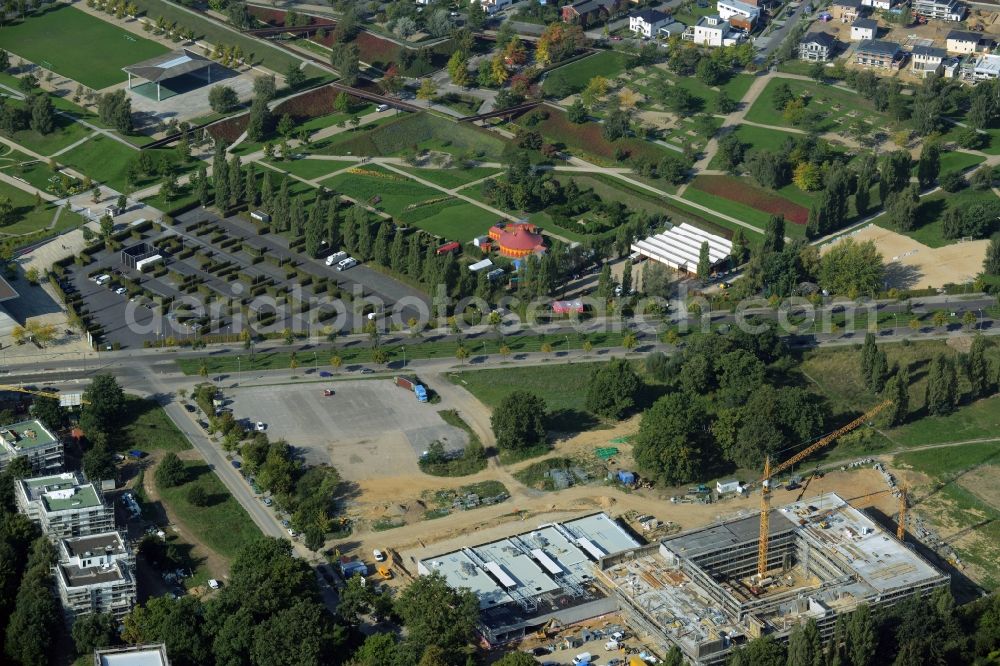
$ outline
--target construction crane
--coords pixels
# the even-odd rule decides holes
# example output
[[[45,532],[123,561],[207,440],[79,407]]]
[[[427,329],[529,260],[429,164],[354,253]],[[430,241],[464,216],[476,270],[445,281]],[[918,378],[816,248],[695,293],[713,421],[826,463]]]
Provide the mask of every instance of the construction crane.
[[[897,539],[902,542],[905,542],[906,530],[907,494],[908,490],[907,486],[904,484],[900,486],[898,499],[899,503],[897,529]]]
[[[798,502],[802,500],[812,480],[819,475],[819,468],[818,465],[806,480],[802,487],[800,492],[795,501]]]
[[[762,579],[766,576],[768,551],[770,497],[772,476],[779,474],[871,419],[891,404],[892,400],[885,400],[858,418],[817,441],[772,469],[770,459],[766,458],[764,473],[762,480],[760,525],[757,574]]]
[[[26,388],[19,386],[0,384],[0,390],[17,392],[54,399],[59,401],[61,407],[76,406],[80,404],[88,404],[90,402],[81,398],[79,393],[59,393]]]

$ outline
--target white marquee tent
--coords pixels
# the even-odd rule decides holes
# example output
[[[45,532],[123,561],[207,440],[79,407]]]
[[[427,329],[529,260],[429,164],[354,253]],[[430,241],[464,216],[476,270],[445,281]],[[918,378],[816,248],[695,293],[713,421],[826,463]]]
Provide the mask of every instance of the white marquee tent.
[[[695,272],[699,259],[701,247],[704,242],[708,242],[710,263],[714,266],[730,255],[732,248],[731,241],[686,223],[682,223],[666,231],[632,243],[631,248],[634,252],[675,269]]]

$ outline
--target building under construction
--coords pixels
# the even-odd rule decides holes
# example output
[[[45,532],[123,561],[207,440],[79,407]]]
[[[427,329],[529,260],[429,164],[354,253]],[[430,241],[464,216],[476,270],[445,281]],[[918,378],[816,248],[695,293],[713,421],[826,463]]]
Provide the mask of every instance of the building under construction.
[[[913,594],[926,594],[949,583],[948,577],[839,496],[831,493],[772,510],[768,526],[767,572],[762,578],[758,573],[760,522],[757,514],[677,534],[657,543],[606,556],[599,561],[596,581],[618,603],[630,625],[664,653],[676,644],[694,665],[723,664],[733,649],[753,638],[770,633],[783,641],[796,625],[815,619],[825,640],[832,635],[837,617],[865,603],[871,606],[892,605]]]

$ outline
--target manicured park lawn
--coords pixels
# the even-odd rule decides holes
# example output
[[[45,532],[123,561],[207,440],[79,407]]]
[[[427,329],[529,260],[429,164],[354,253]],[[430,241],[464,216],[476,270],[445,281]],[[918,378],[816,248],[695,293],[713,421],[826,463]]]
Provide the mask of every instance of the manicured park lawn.
[[[572,92],[579,92],[583,90],[591,79],[596,76],[602,76],[609,79],[613,79],[625,71],[628,56],[618,51],[603,51],[594,55],[581,59],[549,72],[545,77],[543,87],[544,93],[551,94],[552,90],[560,86]]]
[[[96,136],[59,157],[59,161],[68,165],[99,183],[107,185],[119,191],[124,191],[127,187],[125,174],[127,163],[139,152],[105,136]]]
[[[489,167],[455,168],[440,169],[436,168],[425,168],[401,166],[396,168],[448,189],[456,189],[478,180],[502,173],[500,169]]]
[[[399,216],[411,205],[435,199],[448,198],[448,195],[419,184],[402,175],[393,173],[376,165],[365,165],[351,172],[346,172],[325,180],[321,183],[339,193],[363,203],[367,203],[394,216]],[[370,203],[376,195],[381,198],[378,204]]]
[[[167,49],[159,44],[132,34],[84,12],[63,4],[53,4],[17,23],[3,27],[3,44],[7,50],[96,90],[122,82],[127,78],[120,68],[166,53]]]
[[[363,117],[374,111],[375,106],[371,104],[358,105],[351,113],[333,113],[309,119],[296,127],[297,130],[305,130],[311,133],[329,127],[336,125],[341,122],[348,123],[353,116]]]
[[[989,136],[989,144],[980,150],[986,154],[993,155],[1000,154],[1000,127],[992,127],[983,131]],[[957,125],[951,125],[949,129],[942,137],[944,141],[956,141],[959,135],[963,132],[965,128]],[[958,118],[957,121],[964,121],[964,118]]]
[[[956,151],[946,151],[941,154],[940,161],[940,173],[945,174],[954,171],[963,171],[984,162],[986,159],[980,156]]]
[[[323,177],[332,173],[352,166],[352,162],[346,161],[322,160],[304,158],[306,159],[276,161],[272,160],[267,162],[276,168],[309,180]]]
[[[491,225],[496,222],[497,216],[478,206],[461,200],[452,198],[441,202],[404,212],[398,218],[402,223],[414,225],[430,233],[438,235],[448,240],[455,240],[465,243],[476,237],[485,235]]]
[[[55,128],[53,132],[44,135],[30,129],[21,130],[10,135],[11,140],[36,153],[47,156],[59,151],[89,135],[92,131],[67,116],[58,114],[54,118]],[[6,104],[23,108],[23,102],[8,98]]]
[[[950,193],[939,191],[921,198],[917,213],[917,225],[912,231],[900,232],[930,247],[941,247],[956,242],[955,239],[946,239],[943,235],[943,221],[945,212],[949,206],[961,207],[977,201],[996,200],[996,195],[990,190],[980,191],[966,188],[956,193]],[[890,229],[896,230],[883,214],[874,220],[875,224]],[[874,193],[877,188],[872,188]]]
[[[234,558],[240,549],[260,537],[261,533],[246,512],[232,496],[208,465],[203,460],[189,460],[184,462],[188,477],[187,482],[179,486],[166,488],[157,486],[159,494],[177,520],[193,533],[199,541],[223,557]],[[192,504],[188,498],[189,489],[196,485],[202,487],[209,497],[209,505],[202,507]]]
[[[708,86],[696,77],[680,77],[662,70],[658,70],[664,77],[669,79],[677,86],[685,89],[693,95],[705,100],[705,110],[711,112],[718,98],[720,91],[724,91],[732,100],[739,101],[745,96],[754,79],[752,75],[740,73],[733,76],[718,88]]]
[[[39,190],[56,193],[57,189],[51,180],[55,175],[46,162],[38,160],[18,151],[12,150],[0,157],[0,171],[10,176],[22,179]]]
[[[781,78],[770,81],[746,115],[746,119],[752,122],[775,126],[792,127],[791,123],[784,118],[782,113],[774,108],[774,92],[781,83],[786,83],[794,96],[807,95],[809,99],[806,109],[823,114],[823,119],[817,126],[822,131],[836,131],[842,126],[836,119],[843,119],[843,124],[851,121],[846,114],[855,110],[860,116],[873,120],[872,130],[889,130],[887,117],[876,112],[869,102],[857,94],[835,87],[815,82]]]
[[[801,136],[794,133],[745,125],[740,125],[731,133],[742,142],[758,149],[774,152],[780,152],[785,142],[790,139],[794,139]],[[708,165],[710,169],[723,169],[721,157],[717,154]]]
[[[5,197],[10,199],[14,207],[14,222],[0,227],[0,234],[26,234],[42,230],[52,223],[55,212],[55,208],[52,204],[44,203],[41,207],[36,209],[34,196],[25,191],[4,182],[0,182],[0,197]],[[63,211],[59,216],[67,215],[67,221],[75,221],[79,223],[79,218],[76,214]]]

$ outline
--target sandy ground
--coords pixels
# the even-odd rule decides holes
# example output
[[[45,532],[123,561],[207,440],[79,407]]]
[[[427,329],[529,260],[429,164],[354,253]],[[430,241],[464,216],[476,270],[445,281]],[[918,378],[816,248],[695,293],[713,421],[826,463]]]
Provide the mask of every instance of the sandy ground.
[[[850,235],[858,242],[873,240],[883,256],[887,266],[887,279],[890,287],[903,288],[937,288],[949,283],[959,284],[973,280],[980,271],[989,241],[983,240],[956,243],[940,248],[931,248],[899,233],[871,224]],[[833,245],[825,245],[824,252]]]

